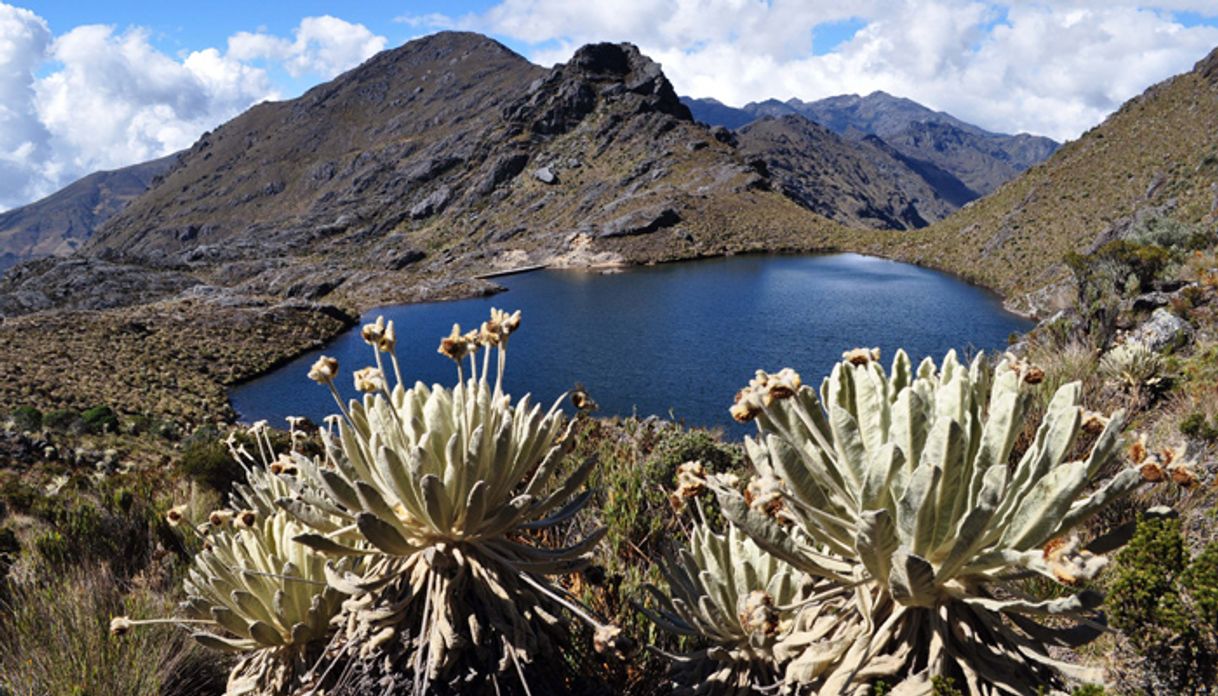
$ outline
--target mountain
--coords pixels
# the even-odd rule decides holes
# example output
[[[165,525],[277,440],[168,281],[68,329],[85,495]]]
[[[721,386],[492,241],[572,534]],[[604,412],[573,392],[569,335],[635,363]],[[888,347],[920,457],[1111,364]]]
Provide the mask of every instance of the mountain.
[[[414,279],[543,263],[561,265],[663,260],[763,243],[780,229],[808,225],[807,219],[728,144],[694,122],[658,66],[629,45],[599,44],[582,48],[569,63],[547,71],[493,41],[475,34],[440,33],[382,53],[357,68],[291,101],[261,104],[202,137],[163,180],[106,223],[81,250],[85,256],[110,263],[191,275],[198,283],[233,288],[244,293],[311,298],[379,294],[404,286],[395,277],[403,273]],[[755,229],[745,240],[724,230]]]
[[[1218,52],[1217,48],[1188,72],[1157,84],[1126,103],[1102,123],[1056,151],[1054,155],[986,197],[913,238],[887,237],[889,255],[943,267],[1002,292],[1014,308],[1044,316],[1072,301],[1063,259],[1068,252],[1087,251],[1114,237],[1141,215],[1152,213],[1200,228],[1212,244],[1218,232]]]
[[[942,198],[925,178],[930,173],[913,169],[902,156],[877,138],[871,137],[853,143],[798,114],[758,119],[738,130],[740,151],[765,163],[770,177],[782,192],[811,210],[848,226],[888,229],[908,229],[921,228],[950,214],[958,205]]]
[[[133,199],[144,192],[155,178],[165,173],[174,163],[176,154],[159,159],[111,171],[95,172],[36,202],[0,213],[0,272],[19,261],[44,256],[69,254],[80,246],[100,224],[112,216]]]
[[[698,121],[733,128],[761,117],[799,114],[853,140],[877,136],[910,160],[930,164],[963,182],[972,193],[970,200],[987,194],[1053,153],[1059,145],[1050,139],[1027,134],[1009,135],[989,132],[943,112],[932,110],[913,101],[878,91],[866,96],[843,95],[810,102],[793,99],[784,102],[774,99],[750,103],[740,108],[728,107],[714,100],[682,98]],[[959,197],[940,191],[945,198]]]

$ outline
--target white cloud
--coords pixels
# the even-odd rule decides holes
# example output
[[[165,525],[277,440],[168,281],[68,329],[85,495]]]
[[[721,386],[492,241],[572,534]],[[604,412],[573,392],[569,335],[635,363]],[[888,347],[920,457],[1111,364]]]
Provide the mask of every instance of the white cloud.
[[[362,24],[353,24],[326,14],[326,16],[304,18],[295,30],[293,40],[262,33],[239,32],[228,39],[228,55],[239,61],[266,59],[282,62],[293,78],[310,73],[328,79],[362,62],[385,48],[386,37],[375,35]]]
[[[383,49],[387,40],[362,26],[328,16],[303,18],[290,39],[263,33],[239,33],[230,38],[225,51],[210,47],[174,57],[154,47],[146,30],[136,27],[121,32],[107,25],[82,25],[55,37],[44,20],[31,11],[0,3],[0,210],[36,200],[95,170],[116,168],[155,158],[189,146],[203,133],[262,100],[280,98],[268,72],[278,64],[293,77],[305,75],[328,79]]]
[[[43,61],[51,41],[51,33],[45,22],[30,11],[0,3],[0,210],[8,202],[28,199],[41,193],[48,185],[48,177],[53,178],[53,172],[47,172],[50,135],[34,113],[34,96],[35,72]]]
[[[1187,70],[1218,43],[1218,28],[1204,24],[1188,28],[1174,18],[1175,11],[1218,17],[1218,5],[1211,0],[1182,0],[1157,3],[1150,9],[1123,0],[1078,0],[1068,3],[1025,2],[993,3],[964,0],[862,1],[841,9],[795,0],[750,1],[746,0],[624,0],[614,3],[573,3],[562,0],[505,0],[478,17],[461,19],[459,23],[534,45],[529,57],[543,65],[566,60],[579,45],[591,41],[631,41],[661,63],[681,94],[712,97],[733,105],[774,97],[810,100],[843,93],[867,93],[879,89],[910,98],[996,131],[1031,131],[1062,139],[1073,138],[1153,83]],[[812,55],[812,32],[819,25],[852,17],[867,24],[852,38],[825,55]]]

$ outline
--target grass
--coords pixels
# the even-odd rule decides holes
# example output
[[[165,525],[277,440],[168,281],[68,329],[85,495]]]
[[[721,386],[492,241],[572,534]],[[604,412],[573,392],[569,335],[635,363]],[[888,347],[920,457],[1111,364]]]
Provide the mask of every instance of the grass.
[[[215,656],[194,643],[184,631],[172,626],[160,626],[119,637],[109,635],[109,619],[118,615],[155,616],[168,615],[174,604],[171,598],[146,587],[125,588],[105,566],[82,566],[65,574],[43,573],[38,580],[14,582],[9,603],[0,608],[0,693],[22,696],[49,694],[71,696],[205,696],[223,691],[224,666]]]

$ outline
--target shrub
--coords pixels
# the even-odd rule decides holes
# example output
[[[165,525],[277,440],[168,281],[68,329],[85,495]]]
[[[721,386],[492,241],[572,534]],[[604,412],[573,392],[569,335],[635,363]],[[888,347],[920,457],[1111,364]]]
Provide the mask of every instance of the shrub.
[[[1215,611],[1218,600],[1218,544],[1211,544],[1197,559],[1190,561],[1181,532],[1180,521],[1174,516],[1139,517],[1136,533],[1128,545],[1117,557],[1118,562],[1109,590],[1108,602],[1111,624],[1122,631],[1136,651],[1146,658],[1146,686],[1154,693],[1192,693],[1216,683]]]
[[[16,430],[31,432],[41,429],[43,421],[43,414],[38,409],[28,406],[24,406],[18,408],[13,411],[13,419]]]
[[[79,432],[83,431],[83,422],[79,413],[71,410],[57,410],[46,414],[43,420],[44,426],[49,429],[60,432]]]
[[[81,418],[84,423],[87,432],[95,434],[114,433],[118,431],[119,422],[116,414],[109,406],[99,405],[86,410],[81,414]]]
[[[196,432],[184,444],[179,469],[184,475],[221,493],[227,493],[236,481],[240,480],[244,473],[240,464],[234,460],[227,446],[220,440],[219,433],[213,429],[207,428]]]
[[[1178,428],[1183,435],[1209,442],[1218,441],[1218,423],[1211,424],[1204,412],[1192,412],[1180,421]]]

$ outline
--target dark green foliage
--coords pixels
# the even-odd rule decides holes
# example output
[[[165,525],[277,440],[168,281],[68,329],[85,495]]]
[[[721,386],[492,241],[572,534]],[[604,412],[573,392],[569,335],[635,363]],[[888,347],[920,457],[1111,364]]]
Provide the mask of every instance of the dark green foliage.
[[[1146,658],[1148,688],[1157,693],[1189,693],[1218,684],[1218,654],[1214,618],[1218,610],[1218,546],[1212,545],[1191,562],[1186,551],[1179,519],[1140,518],[1135,536],[1117,558],[1118,563],[1107,599],[1111,624],[1122,631],[1135,649]]]
[[[12,416],[17,431],[37,431],[42,427],[43,419],[43,414],[38,409],[28,406],[23,406],[14,410]]]
[[[1211,424],[1204,413],[1200,412],[1192,412],[1179,423],[1179,431],[1186,436],[1210,442],[1218,441],[1218,422]]]
[[[1190,598],[1194,616],[1213,633],[1218,632],[1218,542],[1211,542],[1191,563],[1180,579],[1181,586]]]
[[[1076,688],[1071,692],[1071,696],[1104,696],[1105,692],[1105,688],[1101,685],[1097,684],[1088,684]]]
[[[932,678],[932,694],[935,696],[964,696],[963,692],[955,686],[955,681],[952,677],[936,676]]]
[[[71,410],[57,410],[46,414],[43,420],[43,425],[48,429],[60,432],[76,432],[83,429],[83,422],[79,413]]]
[[[235,481],[241,480],[244,475],[243,469],[232,457],[226,444],[222,442],[220,433],[213,428],[201,428],[184,442],[180,468],[183,474],[200,483],[204,484],[221,493],[227,493]]]
[[[87,431],[95,434],[118,432],[118,417],[109,406],[99,405],[84,411],[81,416]]]
[[[35,536],[32,543],[32,551],[51,569],[60,571],[84,563],[105,562],[117,573],[125,577],[145,566],[152,548],[152,538],[161,519],[150,503],[152,496],[150,490],[136,494],[126,489],[86,491],[70,485],[63,487],[55,496],[39,496],[28,510],[29,514],[46,524],[46,530]],[[88,479],[81,478],[74,481],[88,486]]]

